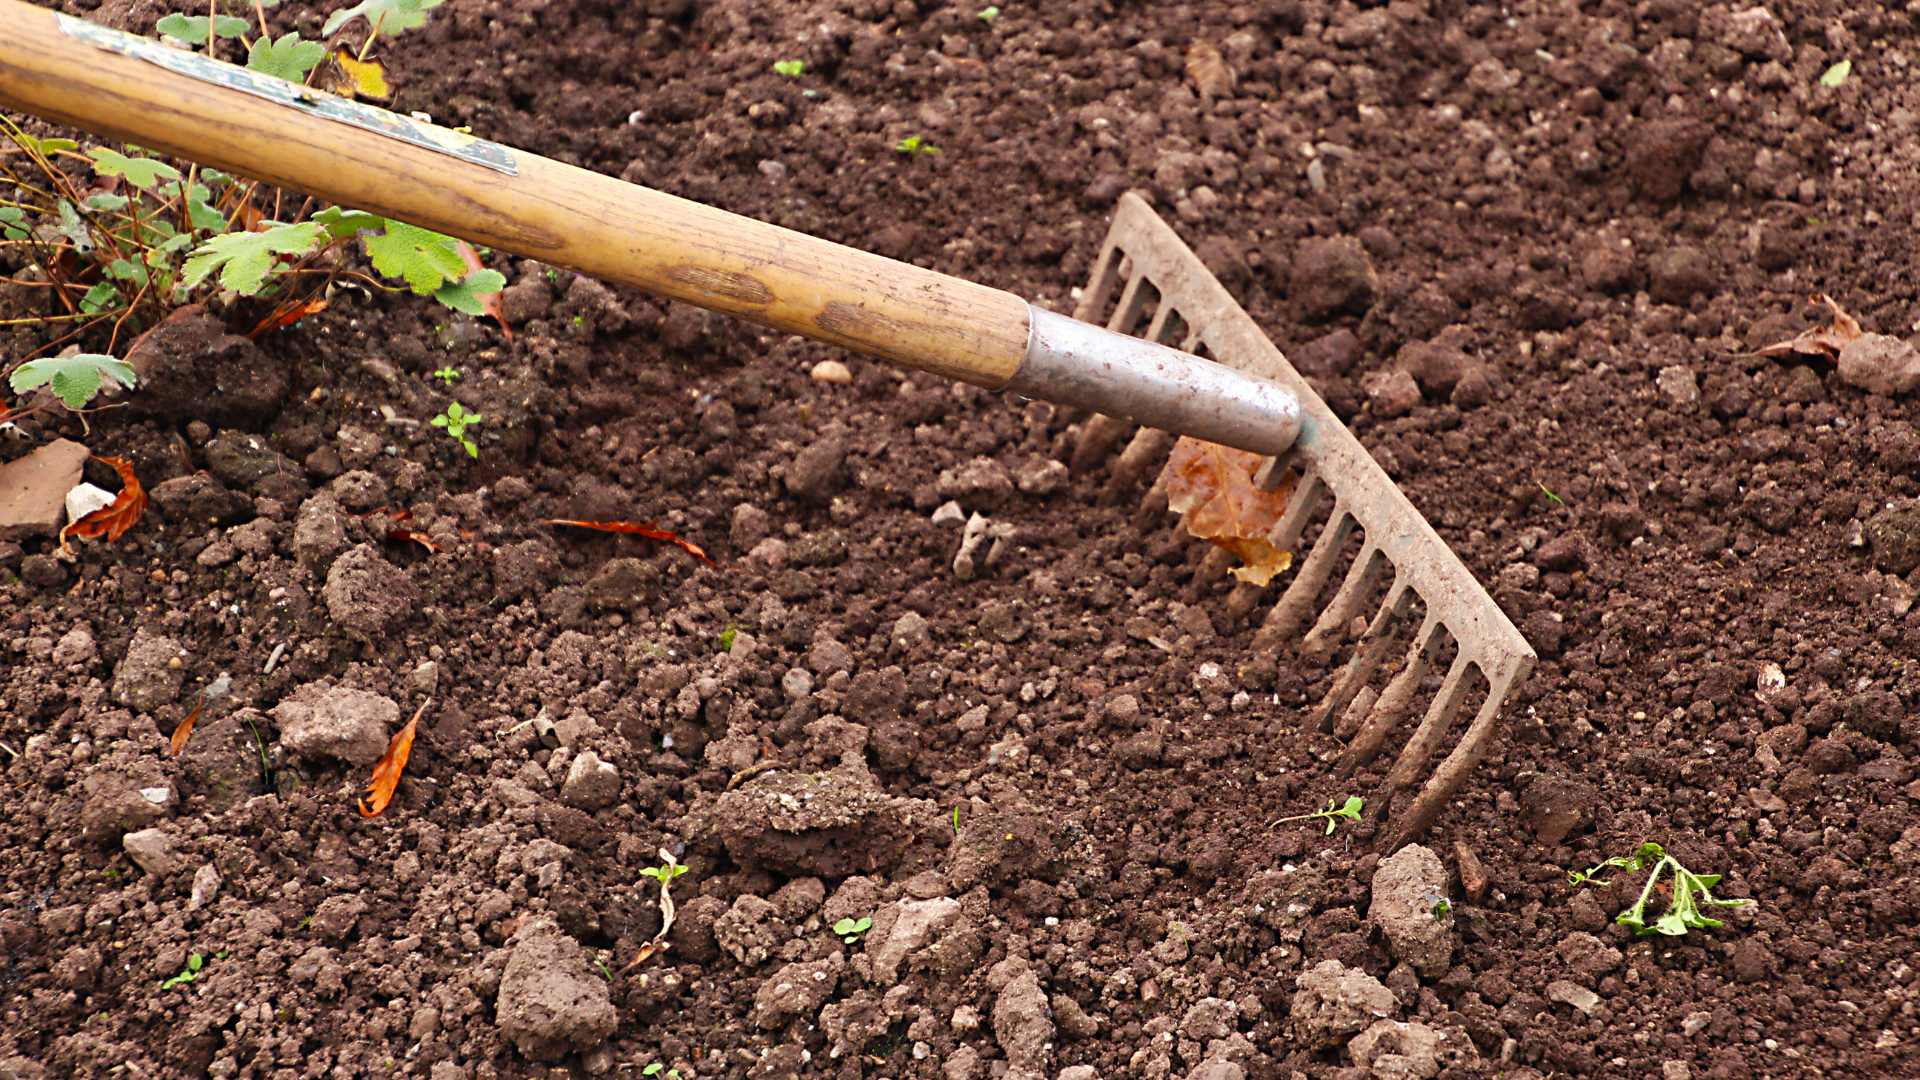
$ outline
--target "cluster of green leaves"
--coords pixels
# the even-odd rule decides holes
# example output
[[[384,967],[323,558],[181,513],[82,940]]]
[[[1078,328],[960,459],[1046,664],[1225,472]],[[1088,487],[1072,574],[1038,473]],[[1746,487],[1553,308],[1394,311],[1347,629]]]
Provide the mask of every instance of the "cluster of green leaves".
[[[661,866],[643,868],[640,872],[642,876],[651,878],[659,882],[664,886],[668,885],[689,870],[689,866],[675,862],[663,862]]]
[[[923,136],[916,134],[901,139],[895,146],[896,151],[909,157],[916,157],[930,155],[938,155],[942,152],[938,147],[925,140]]]
[[[869,916],[862,916],[857,919],[850,917],[844,917],[836,921],[831,928],[833,933],[841,937],[846,944],[853,945],[872,927],[873,919]]]
[[[255,25],[240,15],[215,12],[211,15],[170,12],[155,22],[155,32],[186,44],[205,47],[210,54],[217,54],[221,39],[237,41],[246,52],[246,68],[297,83],[305,83],[329,54],[323,41],[304,39],[296,30],[274,37],[264,21],[264,11],[278,6],[280,0],[228,4],[236,10],[256,12],[261,18],[257,36],[253,36]],[[356,20],[364,20],[367,35],[356,52],[363,58],[377,38],[393,36],[425,25],[430,10],[439,7],[446,0],[363,0],[355,5],[333,11],[322,25],[322,38],[330,38]]]
[[[9,386],[16,396],[47,385],[66,407],[77,411],[87,406],[108,381],[130,390],[137,384],[134,368],[122,361],[107,355],[82,353],[74,355],[35,359],[20,365],[9,376]]]
[[[1681,937],[1691,929],[1717,928],[1725,924],[1704,914],[1703,908],[1744,906],[1754,903],[1749,899],[1723,899],[1713,896],[1711,890],[1723,877],[1718,874],[1697,874],[1684,867],[1657,843],[1649,841],[1641,845],[1630,855],[1612,857],[1585,871],[1573,870],[1568,873],[1570,885],[1607,886],[1610,882],[1597,876],[1609,869],[1622,869],[1630,872],[1651,871],[1635,903],[1616,917],[1615,921],[1632,929],[1637,936],[1656,934]],[[1647,905],[1662,875],[1671,870],[1671,894],[1664,913],[1651,923],[1646,920]]]
[[[189,955],[183,968],[180,972],[162,981],[159,989],[166,990],[194,982],[204,973],[207,957],[197,951]],[[227,954],[223,952],[214,954],[214,959],[224,959]]]
[[[804,60],[796,59],[775,61],[772,66],[775,73],[788,77],[798,77],[805,73],[807,65]]]
[[[449,403],[441,413],[431,419],[432,426],[445,430],[449,436],[463,447],[470,457],[478,458],[477,444],[468,434],[468,428],[482,422],[482,414],[467,411],[458,401]],[[660,871],[650,868],[641,872],[646,875],[658,877]],[[674,876],[684,872],[686,867],[680,866]],[[662,883],[672,880],[666,877]]]
[[[642,1069],[642,1076],[647,1077],[659,1076],[664,1073],[666,1080],[679,1080],[681,1075],[677,1069],[669,1069],[660,1062],[653,1062]]]
[[[1359,821],[1365,800],[1358,796],[1348,796],[1342,804],[1330,799],[1325,808],[1314,812],[1286,817],[1276,820],[1275,825],[1304,820],[1319,819],[1325,822],[1325,835],[1332,835],[1335,831],[1339,820]]]

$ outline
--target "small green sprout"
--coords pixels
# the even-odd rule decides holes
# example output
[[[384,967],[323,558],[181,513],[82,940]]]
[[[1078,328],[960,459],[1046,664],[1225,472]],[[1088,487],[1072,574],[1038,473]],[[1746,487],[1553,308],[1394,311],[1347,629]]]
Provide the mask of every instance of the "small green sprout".
[[[190,954],[183,969],[178,973],[161,982],[160,989],[167,990],[193,982],[202,974],[206,960],[202,953],[195,952]]]
[[[868,916],[863,916],[858,919],[846,917],[836,921],[831,928],[833,933],[841,937],[846,944],[851,945],[856,943],[872,926],[872,918]]]
[[[1437,893],[1428,893],[1423,899],[1428,902],[1428,909],[1433,918],[1437,920],[1443,920],[1453,911],[1450,899],[1443,894]]]
[[[718,643],[722,652],[730,652],[737,638],[738,628],[729,624],[718,637]]]
[[[894,146],[897,152],[910,157],[916,157],[926,155],[938,155],[942,152],[938,147],[925,140],[923,136],[915,134],[902,139]]]
[[[951,817],[951,825],[953,833],[957,836],[960,831],[960,806],[957,802],[952,810]]]
[[[1828,67],[1818,80],[1820,86],[1830,88],[1837,88],[1846,81],[1852,71],[1852,63],[1850,59],[1843,59]]]
[[[1275,825],[1312,819],[1321,819],[1325,821],[1325,834],[1330,835],[1335,832],[1339,818],[1358,822],[1365,800],[1358,796],[1348,796],[1344,803],[1338,805],[1330,799],[1326,808],[1311,813],[1284,817],[1274,822]]]
[[[664,886],[668,885],[689,870],[689,866],[672,862],[663,862],[661,866],[643,868],[640,872],[643,877],[651,878],[659,882]]]
[[[1565,501],[1542,482],[1537,480],[1536,484],[1545,496],[1553,503],[1562,506],[1566,506]]]
[[[647,1077],[656,1076],[664,1074],[667,1080],[680,1080],[681,1075],[677,1069],[667,1069],[662,1063],[654,1062],[643,1068],[642,1075]]]
[[[432,372],[431,377],[441,379],[445,385],[450,386],[462,377],[462,372],[458,369],[449,366],[445,366]]]
[[[457,402],[451,402],[442,413],[434,417],[431,422],[432,426],[446,430],[449,436],[459,443],[471,457],[478,458],[477,444],[467,434],[468,428],[481,422],[483,418],[482,414],[467,411]]]
[[[1611,867],[1633,871],[1652,869],[1635,903],[1616,917],[1615,921],[1631,928],[1638,937],[1656,933],[1668,936],[1683,936],[1691,929],[1718,928],[1725,924],[1702,913],[1702,907],[1739,907],[1755,903],[1750,899],[1721,899],[1713,896],[1711,890],[1723,877],[1718,874],[1696,874],[1688,870],[1656,843],[1649,841],[1639,846],[1632,855],[1612,857],[1585,871],[1568,871],[1569,884],[1604,886],[1610,882],[1597,876]],[[1649,926],[1646,917],[1647,904],[1662,873],[1670,867],[1672,871],[1671,897],[1663,914]]]
[[[593,956],[593,962],[595,966],[604,979],[609,982],[613,981],[613,974],[602,958],[597,955]]]
[[[772,66],[773,70],[778,74],[788,77],[798,77],[805,73],[807,65],[804,60],[794,59],[775,61]]]
[[[1000,16],[1001,12],[998,6],[988,6],[978,12],[977,17],[984,23],[991,24]]]

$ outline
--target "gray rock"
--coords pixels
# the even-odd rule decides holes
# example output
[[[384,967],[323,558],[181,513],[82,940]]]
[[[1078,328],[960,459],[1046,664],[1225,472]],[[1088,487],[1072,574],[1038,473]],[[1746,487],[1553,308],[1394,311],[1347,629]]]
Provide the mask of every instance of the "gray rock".
[[[1373,1024],[1347,1044],[1354,1063],[1371,1071],[1373,1076],[1389,1080],[1429,1080],[1448,1068],[1477,1062],[1479,1055],[1468,1039],[1458,1033],[1415,1022],[1382,1020]]]
[[[0,466],[0,541],[15,541],[35,537],[50,537],[57,534],[66,518],[65,501],[68,492],[80,482],[90,452],[84,445],[67,439],[57,439]]]
[[[1051,458],[1034,458],[1021,467],[1016,477],[1016,485],[1020,491],[1027,494],[1045,496],[1059,491],[1067,482],[1069,470],[1066,464]]]
[[[307,760],[333,759],[360,766],[371,765],[383,756],[400,713],[399,706],[389,698],[374,692],[315,683],[300,688],[270,711],[281,730],[281,742],[294,756]]]
[[[1016,488],[1004,466],[992,458],[977,457],[960,466],[941,471],[936,481],[936,493],[941,499],[957,501],[977,509],[992,510],[1003,504]]]
[[[1342,236],[1306,240],[1299,246],[1292,263],[1289,291],[1302,318],[1309,322],[1320,321],[1339,314],[1364,314],[1380,293],[1378,276],[1364,247],[1357,238]]]
[[[84,623],[77,623],[55,643],[51,655],[52,663],[61,668],[73,668],[89,665],[97,659],[97,643],[90,627]]]
[[[898,982],[910,954],[921,948],[961,918],[961,904],[947,896],[925,900],[901,902],[887,907],[877,914],[867,944],[873,982],[883,988]]]
[[[333,621],[354,635],[368,639],[383,635],[410,616],[420,602],[418,589],[405,571],[386,561],[372,544],[362,544],[348,551],[333,562],[322,590],[322,598]]]
[[[721,949],[742,964],[751,967],[766,961],[776,947],[786,940],[790,930],[779,919],[777,908],[767,899],[752,894],[743,894],[736,899],[731,907],[713,922],[714,939]]]
[[[1362,387],[1373,413],[1384,418],[1398,417],[1411,412],[1421,401],[1420,388],[1411,374],[1401,369],[1373,372],[1362,379]]]
[[[755,993],[751,1019],[761,1030],[776,1030],[793,1021],[813,1018],[832,996],[837,987],[844,961],[838,953],[821,960],[787,965],[765,981]]]
[[[1562,979],[1551,981],[1547,986],[1546,991],[1548,999],[1554,1002],[1571,1006],[1586,1015],[1591,1015],[1601,1002],[1598,995],[1574,982]]]
[[[185,672],[186,651],[176,640],[141,626],[136,631],[123,658],[115,670],[113,690],[115,700],[137,711],[152,712],[178,699]]]
[[[929,624],[925,618],[917,613],[909,611],[901,615],[894,625],[891,632],[891,642],[894,649],[900,651],[909,651],[927,644],[930,640]]]
[[[349,547],[345,511],[331,493],[322,493],[304,500],[296,516],[291,541],[294,558],[303,565],[321,570],[327,569],[338,555]]]
[[[568,805],[587,811],[599,810],[613,804],[620,796],[621,782],[617,769],[611,764],[604,761],[592,750],[583,750],[572,760],[561,789],[561,800]]]
[[[208,905],[216,898],[223,884],[223,878],[215,865],[208,863],[199,867],[192,880],[188,911],[198,910]]]
[[[569,1053],[590,1050],[603,1042],[614,1032],[618,1017],[610,1000],[607,981],[591,968],[581,947],[548,916],[534,916],[514,935],[506,968],[500,980],[495,1012],[496,1021],[502,1033],[527,1059],[553,1062]]]
[[[1299,975],[1288,1021],[1288,1028],[1293,1038],[1308,1047],[1317,1049],[1343,1043],[1378,1020],[1390,1016],[1396,1006],[1393,994],[1375,978],[1362,971],[1349,969],[1336,960],[1325,960]]]
[[[1379,863],[1372,880],[1369,919],[1382,931],[1394,956],[1428,978],[1443,974],[1450,963],[1453,950],[1452,918],[1434,915],[1435,898],[1445,896],[1448,876],[1439,858],[1430,849],[1418,844],[1408,845]]]
[[[123,834],[122,846],[131,860],[149,875],[158,878],[170,877],[184,867],[184,860],[177,854],[171,836],[164,828],[153,827]]]
[[[1889,396],[1906,393],[1920,386],[1920,351],[1903,339],[1875,333],[1866,333],[1846,344],[1840,352],[1836,371],[1842,381],[1871,393]]]
[[[992,1013],[992,1021],[995,1038],[1011,1066],[1042,1071],[1046,1069],[1055,1033],[1048,1000],[1036,974],[1029,968],[1021,971],[1002,988],[996,998]]]
[[[1701,395],[1696,373],[1690,368],[1682,365],[1673,365],[1661,368],[1656,378],[1659,389],[1671,404],[1684,409],[1691,409],[1699,403]]]

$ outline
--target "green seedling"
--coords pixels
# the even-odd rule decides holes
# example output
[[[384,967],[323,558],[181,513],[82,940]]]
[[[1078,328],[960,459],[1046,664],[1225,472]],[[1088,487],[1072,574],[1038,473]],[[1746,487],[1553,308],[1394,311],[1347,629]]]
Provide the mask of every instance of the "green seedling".
[[[689,867],[667,859],[661,866],[643,868],[640,872],[642,876],[654,879],[662,885],[663,889],[671,884],[674,880],[688,872]]]
[[[953,833],[957,836],[960,831],[960,805],[956,804],[952,809],[951,818],[951,826]]]
[[[450,386],[462,377],[462,372],[458,369],[449,366],[445,366],[432,372],[431,377],[441,379],[445,385]]]
[[[794,59],[775,61],[772,66],[773,70],[778,74],[788,77],[798,77],[804,74],[807,66],[804,60]]]
[[[203,972],[207,958],[201,953],[195,952],[190,954],[183,969],[178,973],[162,981],[159,988],[166,990],[194,982]],[[216,958],[224,958],[224,953],[216,954]]]
[[[1649,841],[1641,845],[1630,855],[1612,857],[1584,871],[1568,871],[1569,884],[1603,886],[1611,882],[1598,876],[1612,867],[1634,872],[1652,870],[1635,903],[1616,917],[1615,921],[1632,929],[1638,937],[1657,933],[1675,937],[1684,935],[1691,929],[1717,928],[1725,924],[1702,913],[1702,908],[1747,906],[1755,902],[1750,899],[1723,899],[1712,896],[1711,890],[1723,877],[1718,874],[1696,874],[1686,869],[1657,843]],[[1647,904],[1663,873],[1670,869],[1672,873],[1670,898],[1664,913],[1649,925],[1646,916]]]
[[[927,155],[938,155],[942,152],[938,147],[928,142],[920,135],[915,134],[902,139],[894,146],[897,152],[910,157],[917,157]]]
[[[642,1069],[642,1075],[647,1077],[658,1076],[664,1074],[667,1080],[680,1080],[681,1075],[677,1069],[667,1069],[662,1063],[654,1062]]]
[[[723,630],[717,640],[722,652],[730,652],[737,638],[738,628],[730,625]]]
[[[833,933],[841,937],[846,944],[853,945],[872,927],[872,917],[863,916],[857,919],[846,917],[836,921],[831,928]]]
[[[1326,808],[1310,813],[1280,818],[1273,824],[1277,825],[1297,821],[1320,819],[1325,821],[1325,834],[1330,835],[1335,832],[1339,819],[1358,821],[1364,804],[1364,799],[1358,796],[1348,796],[1344,803],[1337,805],[1331,798]]]
[[[9,375],[9,384],[14,394],[20,395],[46,384],[67,408],[76,411],[87,406],[108,381],[126,388],[133,388],[138,381],[134,368],[115,357],[98,354],[83,353],[71,356],[42,358],[25,362]]]
[[[689,867],[679,864],[671,851],[662,846],[657,852],[661,860],[660,866],[643,868],[640,875],[658,881],[659,891],[658,905],[662,919],[661,927],[650,941],[641,946],[634,960],[622,969],[622,975],[631,972],[668,947],[667,938],[675,922],[676,908],[670,890],[672,882],[687,872]]]
[[[977,17],[983,22],[991,24],[1000,16],[1001,12],[997,6],[988,6],[978,12]]]
[[[467,411],[458,401],[449,403],[442,413],[432,418],[431,423],[434,427],[444,429],[452,439],[459,443],[472,458],[477,458],[478,454],[477,445],[467,433],[468,428],[477,424],[484,420],[482,414]]]
[[[1423,898],[1428,902],[1430,914],[1437,920],[1444,920],[1452,911],[1452,906],[1449,898],[1442,894],[1436,893],[1429,893]]]
[[[1537,480],[1536,484],[1545,496],[1553,503],[1562,506],[1566,506],[1565,501],[1542,482]]]
[[[1850,75],[1852,68],[1852,63],[1850,59],[1843,59],[1828,67],[1818,80],[1820,86],[1830,88],[1838,87],[1844,83]]]
[[[597,955],[593,956],[593,962],[598,971],[602,974],[603,978],[609,982],[613,981],[613,974],[602,958]]]

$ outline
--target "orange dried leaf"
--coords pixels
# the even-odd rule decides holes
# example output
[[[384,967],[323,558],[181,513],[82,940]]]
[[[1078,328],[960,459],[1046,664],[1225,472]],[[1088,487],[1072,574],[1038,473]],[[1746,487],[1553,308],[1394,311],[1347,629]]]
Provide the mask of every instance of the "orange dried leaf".
[[[1765,346],[1748,355],[1759,357],[1776,357],[1796,355],[1823,355],[1836,360],[1847,344],[1863,336],[1864,332],[1858,321],[1827,294],[1816,294],[1812,300],[1828,307],[1832,315],[1831,325],[1807,330],[1793,338]]]
[[[389,530],[385,539],[391,542],[399,542],[410,541],[418,544],[430,554],[437,554],[440,549],[424,532],[409,528],[397,527]]]
[[[257,324],[248,334],[249,339],[256,339],[265,333],[291,326],[306,317],[326,310],[331,302],[323,296],[315,296],[299,301],[290,301],[281,305]]]
[[[1262,586],[1291,565],[1292,553],[1277,548],[1267,539],[1284,512],[1296,478],[1290,472],[1276,490],[1262,490],[1254,481],[1265,460],[1262,456],[1183,436],[1175,444],[1167,468],[1168,507],[1181,515],[1188,534],[1206,540],[1234,554],[1243,564],[1230,571],[1237,579]]]
[[[188,742],[195,724],[204,706],[204,700],[196,703],[194,707],[179,724],[172,734],[170,740],[171,754],[176,757],[181,754]]]
[[[392,738],[386,752],[375,765],[368,795],[360,800],[359,809],[364,817],[376,817],[384,811],[393,798],[409,757],[416,734],[418,721],[430,702],[421,704],[408,722]]]
[[[60,546],[65,551],[69,537],[88,539],[104,537],[110,542],[116,541],[140,519],[147,504],[147,497],[134,472],[131,463],[122,458],[96,455],[95,459],[113,468],[121,477],[123,486],[113,502],[64,526],[59,535]]]
[[[513,333],[504,313],[502,293],[497,291],[479,296],[485,314],[495,319],[507,341],[512,343]],[[458,241],[457,250],[470,275],[485,268],[476,250],[467,241]]]
[[[671,532],[646,523],[622,521],[588,521],[564,519],[548,519],[543,523],[551,525],[561,525],[600,531],[633,535],[672,544],[710,565],[715,565],[714,560],[699,546]]]

